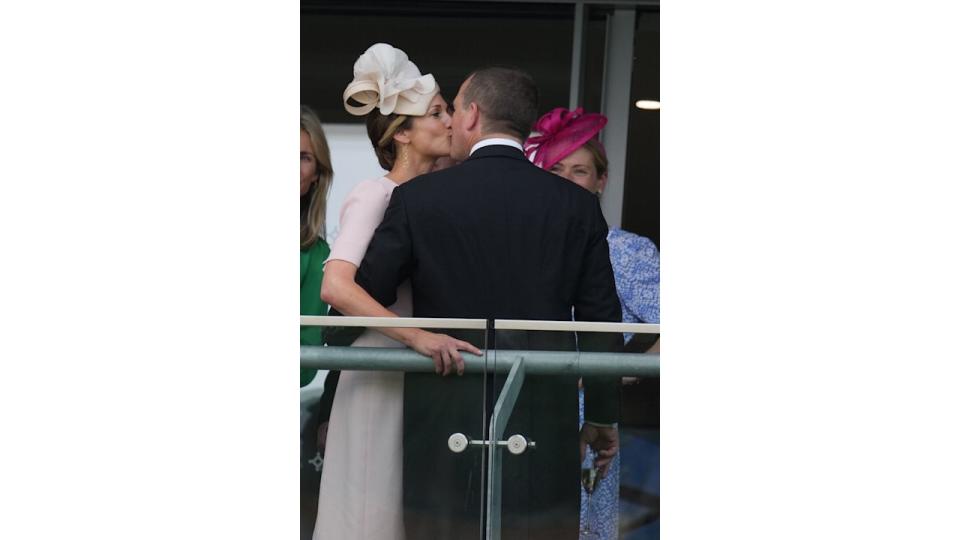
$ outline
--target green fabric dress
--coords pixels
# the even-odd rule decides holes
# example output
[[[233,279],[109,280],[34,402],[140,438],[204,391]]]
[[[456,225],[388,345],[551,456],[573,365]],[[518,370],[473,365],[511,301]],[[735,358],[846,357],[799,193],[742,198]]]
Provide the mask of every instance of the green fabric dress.
[[[318,239],[308,251],[300,251],[300,315],[326,315],[329,307],[321,300],[320,293],[323,274],[323,265],[330,253],[330,246],[322,239]],[[300,345],[322,345],[324,338],[323,328],[315,326],[300,326]],[[317,369],[307,369],[301,368],[300,388],[310,383],[317,373]]]

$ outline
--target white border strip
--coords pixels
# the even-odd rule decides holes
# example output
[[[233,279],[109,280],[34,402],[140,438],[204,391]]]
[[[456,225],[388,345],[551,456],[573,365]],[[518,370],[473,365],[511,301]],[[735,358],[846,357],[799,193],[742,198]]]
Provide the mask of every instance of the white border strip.
[[[423,328],[446,329],[486,329],[486,321],[482,319],[388,317],[300,316],[300,326],[328,326],[382,328]],[[649,334],[660,333],[660,324],[596,322],[554,321],[518,320],[497,319],[494,324],[497,330],[529,330],[552,331],[601,332],[619,332]]]
[[[509,320],[497,319],[494,323],[495,330],[529,330],[552,331],[599,332],[611,332],[651,334],[660,333],[660,324],[632,323],[594,322],[560,321]]]
[[[375,328],[424,328],[447,329],[486,329],[486,321],[482,319],[432,318],[392,317],[359,317],[337,316],[306,316],[300,315],[300,326],[364,327]]]

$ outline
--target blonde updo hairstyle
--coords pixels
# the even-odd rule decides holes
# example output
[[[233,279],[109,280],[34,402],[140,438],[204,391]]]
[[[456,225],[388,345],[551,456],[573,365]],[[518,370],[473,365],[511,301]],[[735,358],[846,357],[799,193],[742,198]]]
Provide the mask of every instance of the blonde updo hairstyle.
[[[366,116],[366,126],[368,135],[380,165],[383,169],[390,171],[393,167],[398,153],[397,144],[393,137],[396,133],[412,128],[414,117],[394,113],[386,115],[381,114],[379,110],[375,109]]]

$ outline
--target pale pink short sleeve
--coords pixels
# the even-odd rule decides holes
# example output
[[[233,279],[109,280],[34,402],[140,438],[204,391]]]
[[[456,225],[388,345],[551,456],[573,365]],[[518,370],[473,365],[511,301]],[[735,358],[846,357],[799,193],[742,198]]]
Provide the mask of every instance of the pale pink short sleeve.
[[[394,185],[390,180],[382,179],[367,180],[360,183],[349,193],[341,208],[338,233],[327,260],[343,260],[359,266],[375,231],[381,222],[392,193]]]

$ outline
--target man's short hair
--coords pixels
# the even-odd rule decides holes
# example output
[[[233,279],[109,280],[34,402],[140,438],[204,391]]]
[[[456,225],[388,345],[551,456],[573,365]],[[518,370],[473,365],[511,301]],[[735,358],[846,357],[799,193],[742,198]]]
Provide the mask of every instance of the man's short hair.
[[[463,106],[467,106],[471,103],[477,103],[484,116],[484,134],[498,132],[512,134],[523,140],[527,138],[537,117],[539,100],[537,87],[532,77],[525,72],[518,69],[502,67],[489,67],[476,70],[468,76],[469,82],[463,96]]]

